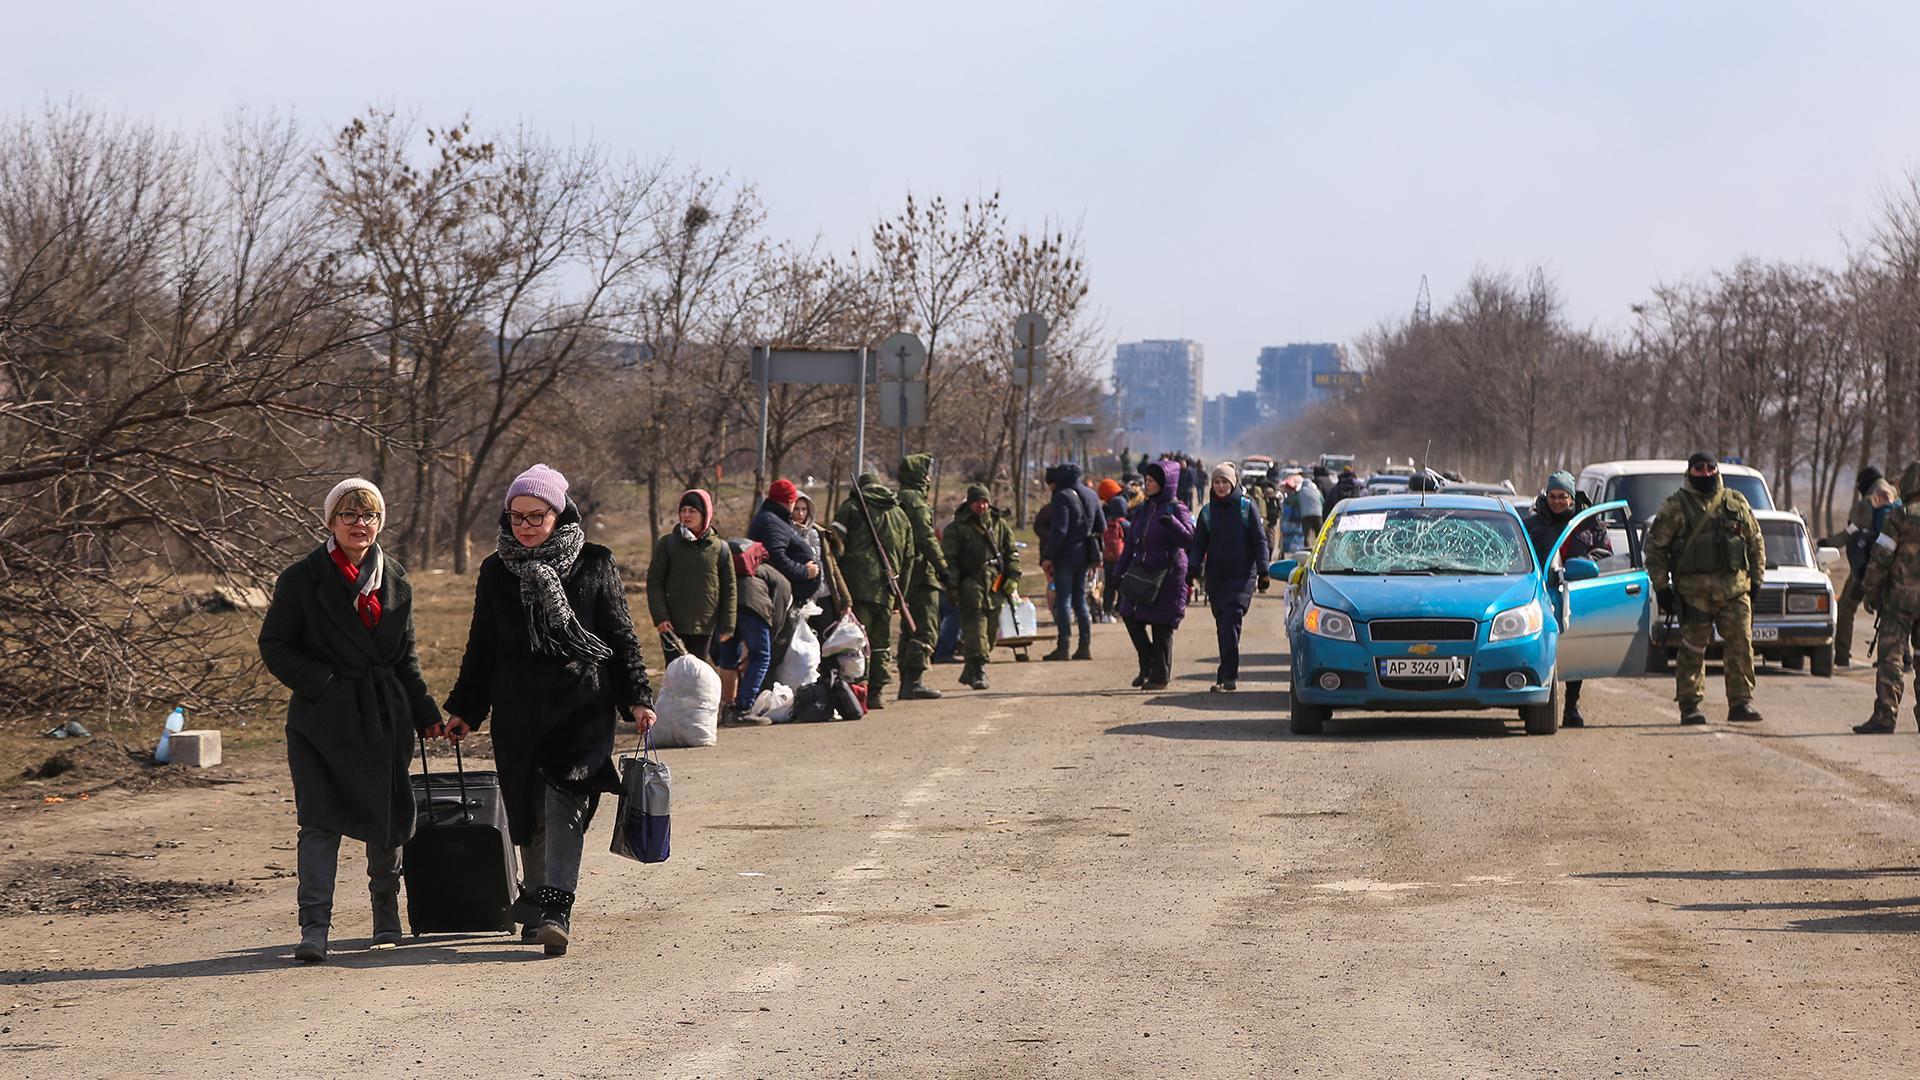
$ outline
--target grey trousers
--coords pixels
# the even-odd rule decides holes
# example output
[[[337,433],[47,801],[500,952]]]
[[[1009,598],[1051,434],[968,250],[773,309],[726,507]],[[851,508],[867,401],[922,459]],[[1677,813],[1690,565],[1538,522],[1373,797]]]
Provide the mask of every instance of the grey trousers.
[[[571,893],[576,892],[584,845],[584,821],[589,801],[588,797],[569,794],[543,783],[544,797],[535,803],[536,820],[530,843],[521,848],[523,886],[530,893],[542,887],[550,887]]]
[[[330,926],[342,834],[316,827],[304,826],[298,830],[297,849],[297,900],[301,927]],[[401,850],[369,842],[365,845],[370,894],[398,895],[401,883]]]

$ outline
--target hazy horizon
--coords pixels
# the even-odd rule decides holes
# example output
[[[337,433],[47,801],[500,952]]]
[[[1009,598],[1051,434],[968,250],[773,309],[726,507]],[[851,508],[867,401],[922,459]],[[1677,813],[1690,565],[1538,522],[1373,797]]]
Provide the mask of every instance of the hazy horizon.
[[[1137,3],[1028,6],[994,1],[963,5],[734,5],[725,11],[598,4],[553,7],[536,20],[507,4],[334,5],[324,16],[213,2],[182,9],[86,2],[14,15],[18,49],[0,84],[12,112],[67,98],[187,131],[211,130],[236,108],[291,110],[322,133],[373,103],[394,104],[441,123],[469,110],[481,128],[525,123],[559,136],[590,134],[617,150],[727,172],[761,187],[774,236],[849,249],[912,191],[961,197],[998,188],[1014,224],[1083,223],[1095,299],[1113,341],[1187,337],[1206,346],[1208,395],[1251,388],[1258,349],[1303,340],[1344,342],[1411,308],[1423,273],[1439,310],[1478,266],[1523,276],[1538,264],[1557,280],[1575,323],[1617,329],[1654,282],[1705,274],[1748,255],[1836,263],[1873,218],[1878,195],[1917,164],[1910,43],[1920,39],[1920,7],[1888,4],[1631,4],[1547,10],[1524,4],[1408,5],[1195,4],[1177,11]]]

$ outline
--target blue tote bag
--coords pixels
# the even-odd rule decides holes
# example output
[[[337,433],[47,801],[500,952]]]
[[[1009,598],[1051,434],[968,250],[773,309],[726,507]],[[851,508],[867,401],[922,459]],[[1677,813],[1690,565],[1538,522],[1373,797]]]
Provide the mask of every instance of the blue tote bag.
[[[649,731],[641,752],[628,754],[620,760],[621,785],[611,846],[612,853],[644,863],[665,862],[670,855],[670,825],[671,779],[669,768],[657,758]]]

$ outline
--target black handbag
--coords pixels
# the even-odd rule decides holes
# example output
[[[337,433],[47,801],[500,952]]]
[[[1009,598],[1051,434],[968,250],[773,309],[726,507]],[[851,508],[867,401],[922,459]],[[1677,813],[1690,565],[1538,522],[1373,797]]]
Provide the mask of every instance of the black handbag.
[[[1152,604],[1159,596],[1169,569],[1164,567],[1157,571],[1148,571],[1143,567],[1136,565],[1130,567],[1120,582],[1120,596],[1138,607]]]

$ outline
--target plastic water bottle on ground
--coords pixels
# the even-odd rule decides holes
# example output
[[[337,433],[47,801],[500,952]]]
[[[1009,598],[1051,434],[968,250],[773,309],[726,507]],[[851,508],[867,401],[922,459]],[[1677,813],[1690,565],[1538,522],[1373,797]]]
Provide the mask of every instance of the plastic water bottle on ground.
[[[184,706],[176,706],[166,719],[161,737],[153,754],[155,762],[159,764],[166,764],[170,761],[171,753],[170,742],[171,736],[184,728],[185,720]]]

